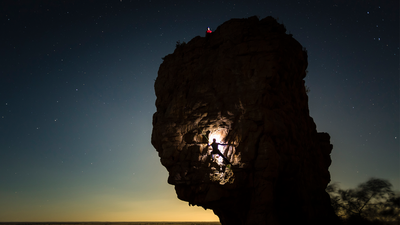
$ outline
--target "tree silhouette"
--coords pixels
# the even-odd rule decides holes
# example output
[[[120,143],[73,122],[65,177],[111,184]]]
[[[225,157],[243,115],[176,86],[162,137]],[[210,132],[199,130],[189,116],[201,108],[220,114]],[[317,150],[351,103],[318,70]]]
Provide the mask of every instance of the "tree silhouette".
[[[343,190],[336,184],[330,184],[326,190],[329,194],[331,198],[331,203],[337,215],[341,217],[350,224],[357,224],[375,221],[389,222],[394,221],[400,221],[400,197],[395,195],[391,189],[392,185],[389,181],[376,178],[371,178],[366,182],[359,185],[355,189]]]

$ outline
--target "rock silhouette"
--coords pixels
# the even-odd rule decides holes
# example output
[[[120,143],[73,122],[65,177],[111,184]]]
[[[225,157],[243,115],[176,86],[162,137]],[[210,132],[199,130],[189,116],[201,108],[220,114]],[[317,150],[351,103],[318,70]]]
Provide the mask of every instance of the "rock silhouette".
[[[206,37],[196,37],[187,43],[178,45],[173,54],[167,55],[160,66],[155,84],[156,102],[157,110],[153,117],[152,144],[158,152],[162,164],[169,172],[168,183],[174,185],[178,198],[198,206],[213,210],[223,224],[328,224],[336,218],[325,189],[330,181],[329,167],[331,163],[330,154],[332,149],[329,133],[317,133],[315,123],[309,115],[308,102],[304,80],[308,64],[306,51],[292,36],[287,34],[284,26],[270,16],[260,20],[255,16],[245,19],[232,19],[222,24],[211,34]],[[221,156],[212,153],[211,142],[215,138],[218,143],[228,144],[218,146],[221,153],[230,161],[231,165],[224,162]]]

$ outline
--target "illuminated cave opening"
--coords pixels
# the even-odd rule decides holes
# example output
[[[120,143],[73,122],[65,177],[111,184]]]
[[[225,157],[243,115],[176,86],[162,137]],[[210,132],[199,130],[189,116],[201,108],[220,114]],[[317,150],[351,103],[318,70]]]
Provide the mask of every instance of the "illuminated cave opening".
[[[209,175],[210,181],[217,182],[221,185],[228,183],[234,183],[234,174],[232,170],[232,164],[226,164],[223,157],[217,154],[211,154],[211,162],[209,165],[211,172]],[[226,136],[228,132],[224,129],[216,129],[218,130],[211,131],[209,135],[209,144],[211,144],[215,138],[217,143],[219,143],[218,148],[219,151],[228,158],[225,152],[230,148],[235,148],[229,144],[224,142]],[[226,145],[220,145],[224,143]]]

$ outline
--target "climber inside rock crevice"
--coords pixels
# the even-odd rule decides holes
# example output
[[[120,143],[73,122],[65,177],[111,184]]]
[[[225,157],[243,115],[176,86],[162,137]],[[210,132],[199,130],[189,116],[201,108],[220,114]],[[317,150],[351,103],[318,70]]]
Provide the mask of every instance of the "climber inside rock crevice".
[[[210,173],[209,175],[210,181],[218,183],[221,185],[228,183],[232,184],[234,181],[234,174],[232,168],[232,164],[228,158],[232,158],[236,159],[238,157],[228,157],[233,155],[235,146],[232,144],[222,143],[228,132],[226,129],[217,129],[212,131],[214,132],[207,131],[206,134],[202,134],[207,140],[207,144],[205,153],[208,155],[207,159],[203,165],[210,169]],[[210,140],[213,140],[210,145]]]
[[[226,165],[231,165],[230,161],[223,155],[219,149],[218,149],[220,145],[229,145],[227,144],[217,143],[215,138],[214,137],[212,144],[208,146],[211,146],[212,148],[212,154],[211,152],[213,159],[214,157],[214,155],[217,154],[222,157],[222,158],[224,161]]]

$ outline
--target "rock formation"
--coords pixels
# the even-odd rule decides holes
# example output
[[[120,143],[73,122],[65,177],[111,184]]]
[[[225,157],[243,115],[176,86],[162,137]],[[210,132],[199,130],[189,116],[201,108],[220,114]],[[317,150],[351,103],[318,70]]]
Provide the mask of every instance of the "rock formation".
[[[330,155],[332,147],[328,133],[318,133],[313,119],[309,116],[308,101],[304,81],[307,65],[307,51],[290,35],[286,34],[286,28],[271,17],[260,20],[256,16],[245,19],[232,19],[219,26],[212,34],[205,37],[195,37],[190,42],[178,45],[173,54],[167,55],[160,66],[155,84],[157,112],[153,116],[152,144],[158,152],[162,164],[169,172],[168,183],[174,185],[178,198],[190,204],[213,210],[223,224],[326,224],[336,218],[330,204],[330,199],[325,189],[330,180],[328,168],[331,162]],[[214,137],[218,142],[227,144],[218,148],[232,164],[226,164],[218,154],[211,154],[212,148],[207,145]]]

